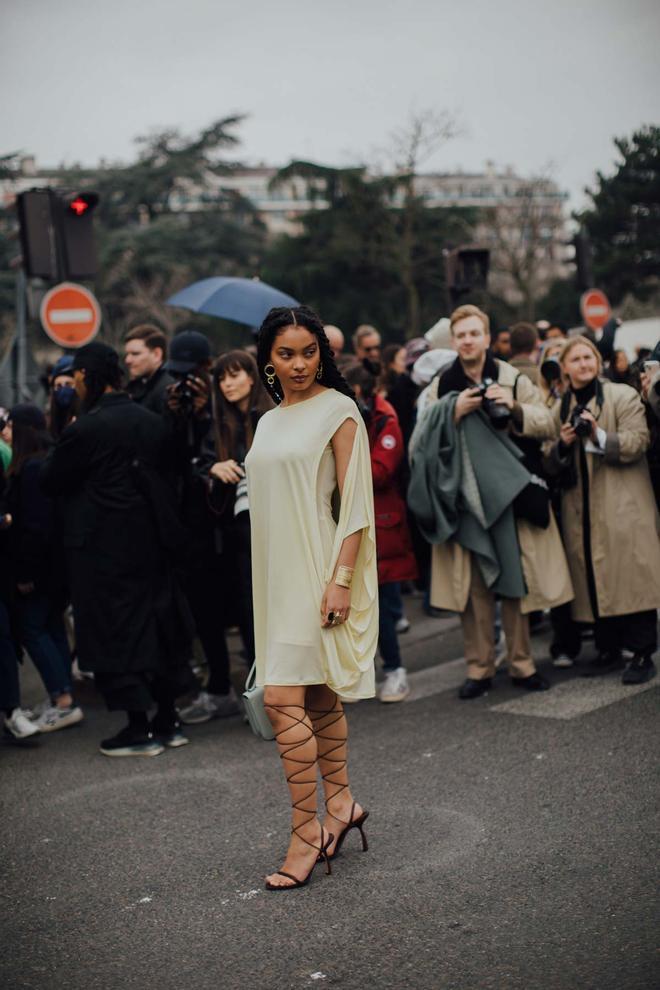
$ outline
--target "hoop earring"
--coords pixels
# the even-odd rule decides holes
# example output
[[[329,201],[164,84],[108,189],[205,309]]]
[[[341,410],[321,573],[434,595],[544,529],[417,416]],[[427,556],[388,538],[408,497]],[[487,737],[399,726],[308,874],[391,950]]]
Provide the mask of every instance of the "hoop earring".
[[[323,369],[322,362],[320,362],[317,371],[316,376],[317,380],[321,381],[323,374]]]
[[[264,373],[266,377],[268,385],[272,388],[274,385],[276,374],[275,367],[271,364],[269,364],[264,367]]]

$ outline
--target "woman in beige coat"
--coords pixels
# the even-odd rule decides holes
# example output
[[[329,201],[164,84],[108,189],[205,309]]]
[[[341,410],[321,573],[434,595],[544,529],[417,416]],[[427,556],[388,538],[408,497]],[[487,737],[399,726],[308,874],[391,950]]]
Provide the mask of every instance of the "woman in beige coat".
[[[650,440],[643,405],[638,393],[628,385],[600,381],[601,359],[596,347],[585,337],[574,337],[565,344],[559,359],[569,387],[555,411],[558,439],[549,452],[549,467],[558,474],[562,497],[563,536],[575,592],[572,617],[581,622],[595,622],[595,639],[599,655],[590,672],[604,672],[619,666],[623,647],[634,653],[623,674],[623,683],[642,683],[657,673],[651,658],[657,647],[657,609],[660,605],[660,527],[645,454]]]

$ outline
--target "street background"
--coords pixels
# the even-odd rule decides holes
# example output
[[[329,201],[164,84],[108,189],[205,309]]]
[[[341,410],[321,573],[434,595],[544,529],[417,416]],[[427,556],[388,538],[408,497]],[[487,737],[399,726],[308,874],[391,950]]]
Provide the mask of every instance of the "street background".
[[[189,728],[190,745],[151,760],[109,760],[98,754],[98,741],[120,722],[87,687],[78,694],[87,718],[81,726],[44,737],[35,749],[1,746],[2,816],[3,986],[10,990],[43,988],[237,988],[273,990],[311,986],[440,990],[645,990],[658,985],[655,960],[657,871],[656,808],[657,681],[624,689],[617,675],[589,680],[549,667],[545,634],[533,637],[540,669],[554,681],[552,692],[529,695],[513,688],[502,671],[487,697],[459,703],[455,690],[464,676],[458,620],[451,616],[428,618],[410,597],[405,602],[413,627],[401,640],[413,690],[409,702],[386,706],[374,701],[349,707],[354,794],[370,811],[367,854],[352,834],[328,878],[319,866],[308,888],[278,895],[264,891],[263,877],[283,861],[290,809],[275,746],[256,739],[239,717]],[[23,672],[26,705],[40,700],[41,692],[28,660]]]

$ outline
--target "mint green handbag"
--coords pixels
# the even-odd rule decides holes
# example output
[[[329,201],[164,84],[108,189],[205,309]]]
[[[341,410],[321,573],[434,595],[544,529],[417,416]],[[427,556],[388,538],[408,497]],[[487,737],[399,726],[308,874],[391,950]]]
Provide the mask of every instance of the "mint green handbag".
[[[275,734],[264,706],[264,688],[256,686],[256,661],[250,670],[242,697],[247,718],[252,730],[257,737],[269,741],[275,739]]]

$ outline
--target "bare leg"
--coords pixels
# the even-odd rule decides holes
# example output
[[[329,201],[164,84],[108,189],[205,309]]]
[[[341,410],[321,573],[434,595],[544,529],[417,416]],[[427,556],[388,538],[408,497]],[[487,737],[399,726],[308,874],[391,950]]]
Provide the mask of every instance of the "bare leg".
[[[305,704],[316,739],[319,767],[322,775],[327,815],[324,824],[326,829],[336,837],[327,852],[332,856],[337,838],[350,822],[353,808],[353,819],[360,816],[363,810],[360,805],[354,803],[348,780],[347,759],[347,747],[348,727],[342,704],[337,695],[326,685],[315,685],[307,688]]]
[[[286,858],[282,867],[284,871],[301,880],[307,876],[318,858],[322,843],[322,831],[317,815],[317,745],[311,722],[304,708],[305,687],[267,687],[264,696],[264,703],[275,732],[276,740],[290,792],[292,805],[292,834]],[[293,880],[276,873],[265,878],[270,884],[285,887],[293,885]]]

